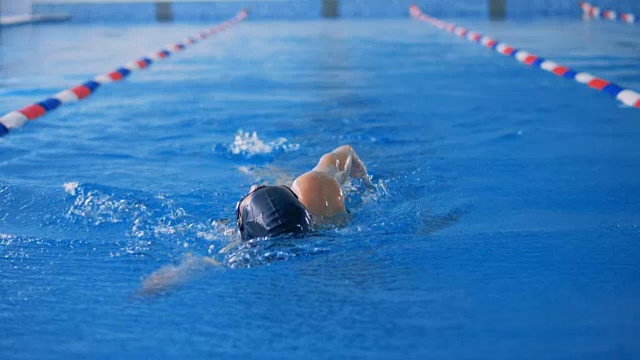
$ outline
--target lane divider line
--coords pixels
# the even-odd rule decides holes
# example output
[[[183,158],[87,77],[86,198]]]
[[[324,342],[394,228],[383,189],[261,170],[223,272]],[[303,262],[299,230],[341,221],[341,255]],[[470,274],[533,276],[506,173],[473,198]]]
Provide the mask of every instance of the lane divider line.
[[[618,85],[585,72],[581,72],[535,55],[523,50],[517,49],[507,44],[463,27],[452,24],[425,14],[415,5],[409,7],[410,14],[413,18],[427,23],[437,28],[451,33],[457,36],[482,45],[503,55],[513,57],[520,62],[533,67],[534,66],[563,78],[572,79],[589,87],[608,94],[614,97],[626,105],[632,107],[640,108],[640,94],[633,90],[624,88]]]
[[[154,62],[168,58],[171,54],[182,51],[187,47],[227,29],[244,20],[249,14],[248,10],[242,10],[233,18],[201,32],[194,37],[188,37],[177,43],[166,45],[163,49],[126,64],[107,73],[99,75],[88,81],[69,89],[60,92],[42,101],[26,106],[22,109],[10,112],[0,117],[0,137],[7,134],[13,129],[22,127],[29,120],[34,120],[54,110],[63,104],[77,101],[85,98],[94,93],[101,86],[108,83],[121,81],[135,71],[147,69]]]
[[[636,15],[630,13],[626,13],[618,12],[611,10],[603,10],[587,2],[582,2],[579,4],[583,12],[584,15],[589,18],[599,18],[617,21],[618,20],[631,24],[638,23],[639,17]]]

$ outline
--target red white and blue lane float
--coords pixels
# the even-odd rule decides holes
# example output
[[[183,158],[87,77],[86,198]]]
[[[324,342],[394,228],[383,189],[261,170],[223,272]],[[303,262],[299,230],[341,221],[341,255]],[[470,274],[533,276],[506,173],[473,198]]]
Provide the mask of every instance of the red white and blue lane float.
[[[427,23],[441,30],[443,30],[475,43],[480,44],[503,55],[515,58],[518,61],[529,66],[536,67],[564,78],[571,79],[597,90],[611,95],[624,104],[631,107],[640,108],[640,95],[638,92],[624,88],[612,82],[597,77],[591,74],[584,72],[580,72],[569,67],[563,66],[555,62],[537,56],[524,50],[517,49],[505,43],[471,30],[433,17],[423,13],[417,6],[413,5],[409,8],[410,14],[413,18]]]
[[[585,2],[581,2],[580,6],[583,11],[583,15],[588,18],[599,18],[611,20],[616,21],[621,21],[625,22],[629,24],[635,24],[639,22],[639,16],[629,13],[617,12],[613,10],[603,10],[589,3]]]
[[[208,38],[231,27],[244,20],[249,14],[248,10],[242,10],[233,18],[201,32],[193,37],[187,37],[183,41],[172,44],[158,51],[124,65],[110,72],[97,76],[93,79],[69,89],[60,92],[42,101],[27,106],[19,110],[9,112],[0,118],[0,136],[8,134],[11,130],[22,127],[29,120],[34,120],[54,110],[63,104],[77,101],[85,98],[94,93],[100,86],[108,83],[121,81],[135,71],[146,69],[155,62],[165,59],[174,53],[179,52],[200,41]]]

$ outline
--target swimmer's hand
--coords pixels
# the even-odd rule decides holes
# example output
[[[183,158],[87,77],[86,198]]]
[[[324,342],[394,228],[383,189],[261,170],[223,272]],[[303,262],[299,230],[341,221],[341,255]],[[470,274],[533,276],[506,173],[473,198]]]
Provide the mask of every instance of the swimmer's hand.
[[[136,293],[137,296],[152,296],[161,294],[171,290],[190,281],[212,266],[220,267],[221,265],[219,262],[212,258],[204,256],[204,257],[195,256],[188,254],[179,265],[168,265],[164,266],[147,277],[143,279],[141,288]]]
[[[372,183],[366,167],[363,161],[359,157],[353,148],[349,145],[343,145],[333,150],[331,154],[334,156],[337,172],[336,180],[341,184],[348,180],[350,178],[359,179],[363,182],[367,189],[371,189],[375,187]]]

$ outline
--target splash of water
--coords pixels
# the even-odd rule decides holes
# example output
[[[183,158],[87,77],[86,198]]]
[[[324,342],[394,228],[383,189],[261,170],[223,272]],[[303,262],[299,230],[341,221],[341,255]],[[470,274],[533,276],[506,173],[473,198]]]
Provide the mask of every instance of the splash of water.
[[[234,143],[229,146],[230,153],[237,155],[243,155],[249,157],[260,154],[269,154],[275,152],[286,152],[297,151],[301,145],[297,144],[289,143],[286,138],[282,137],[272,141],[266,142],[259,138],[255,131],[251,133],[245,132],[240,128],[235,135]]]
[[[310,237],[302,239],[284,236],[277,238],[261,238],[237,242],[235,246],[231,248],[226,252],[222,254],[223,258],[221,262],[224,266],[231,268],[249,268],[262,265],[276,261],[283,261],[302,256],[315,255],[329,251],[329,245],[326,239]]]
[[[387,188],[387,181],[379,180],[376,182],[371,181],[366,182],[359,179],[348,179],[342,186],[343,192],[344,190],[346,204],[348,209],[358,208],[372,202],[376,202],[389,195]]]
[[[121,197],[74,182],[64,183],[64,190],[73,197],[73,203],[67,212],[66,217],[74,222],[78,222],[93,226],[103,226],[111,224],[120,224],[126,227],[125,239],[115,241],[119,247],[118,251],[112,252],[111,256],[138,255],[149,253],[154,243],[164,247],[171,246],[182,248],[190,248],[200,240],[208,242],[227,242],[227,232],[221,231],[219,221],[208,222],[197,218],[187,213],[185,209],[176,205],[174,201],[161,194],[143,199],[137,199],[132,196]]]
[[[133,203],[127,200],[121,199],[115,199],[112,195],[106,194],[98,190],[87,190],[76,182],[68,182],[63,185],[66,192],[70,195],[75,196],[74,203],[67,212],[66,217],[75,221],[80,220],[94,225],[98,225],[106,223],[120,223],[132,218],[139,219],[151,213],[144,204]]]
[[[11,245],[14,240],[15,240],[15,236],[10,234],[4,234],[0,233],[0,245],[7,246]]]
[[[135,256],[156,253],[158,246],[163,249],[164,253],[178,255],[187,248],[197,253],[206,253],[221,263],[223,267],[236,268],[254,267],[275,261],[287,260],[301,256],[320,254],[329,251],[327,239],[321,236],[310,236],[303,240],[295,238],[264,239],[246,242],[234,242],[237,238],[237,232],[233,221],[223,220],[204,221],[193,216],[166,196],[161,194],[149,197],[140,198],[133,195],[121,196],[76,182],[64,183],[64,189],[72,197],[73,202],[66,215],[70,220],[94,226],[103,226],[111,224],[119,224],[127,229],[124,239],[114,241],[118,247],[110,255],[115,257],[131,255]],[[366,182],[357,179],[347,182],[345,189],[352,209],[387,196],[386,183],[380,180],[376,183]],[[171,273],[179,273],[178,269],[171,269]]]

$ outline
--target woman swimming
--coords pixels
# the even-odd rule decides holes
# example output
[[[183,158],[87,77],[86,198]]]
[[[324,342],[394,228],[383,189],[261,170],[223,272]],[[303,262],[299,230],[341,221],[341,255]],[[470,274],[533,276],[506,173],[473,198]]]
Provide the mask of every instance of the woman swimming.
[[[236,208],[236,218],[239,231],[242,239],[247,240],[258,237],[275,236],[290,233],[304,233],[309,231],[314,223],[324,224],[335,222],[339,216],[347,213],[343,191],[341,185],[350,178],[357,178],[363,180],[367,186],[372,186],[365,166],[351,146],[343,145],[322,156],[314,168],[295,179],[291,188],[282,185],[278,186],[261,186],[253,185],[248,194],[239,201]]]
[[[373,187],[365,166],[351,146],[343,145],[322,156],[317,164],[312,170],[301,175],[295,180],[290,188],[284,185],[274,186],[252,186],[248,194],[239,201],[236,207],[236,218],[241,240],[235,241],[221,249],[219,253],[223,253],[247,240],[260,237],[270,237],[293,233],[306,233],[312,229],[313,224],[330,224],[338,222],[347,213],[342,185],[350,178],[360,178],[367,187]],[[213,258],[187,255],[181,264],[165,266],[144,279],[141,288],[135,295],[146,296],[158,294],[177,286],[187,281],[206,267],[223,265]]]

